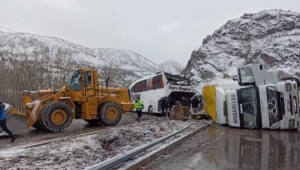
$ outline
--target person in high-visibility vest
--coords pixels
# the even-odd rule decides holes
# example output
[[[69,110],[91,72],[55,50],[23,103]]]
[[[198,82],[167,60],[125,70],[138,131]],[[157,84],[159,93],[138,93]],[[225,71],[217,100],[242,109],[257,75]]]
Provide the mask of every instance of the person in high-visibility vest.
[[[135,102],[135,107],[137,115],[137,121],[140,122],[140,118],[142,117],[142,111],[144,107],[143,104],[143,102],[141,101],[139,96],[137,96],[137,100]]]

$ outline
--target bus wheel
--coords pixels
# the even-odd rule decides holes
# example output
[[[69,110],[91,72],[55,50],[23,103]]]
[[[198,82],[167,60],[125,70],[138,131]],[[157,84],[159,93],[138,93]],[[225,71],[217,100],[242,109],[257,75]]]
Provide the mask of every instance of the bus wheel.
[[[151,115],[153,115],[153,110],[152,106],[149,106],[148,110],[148,114]]]

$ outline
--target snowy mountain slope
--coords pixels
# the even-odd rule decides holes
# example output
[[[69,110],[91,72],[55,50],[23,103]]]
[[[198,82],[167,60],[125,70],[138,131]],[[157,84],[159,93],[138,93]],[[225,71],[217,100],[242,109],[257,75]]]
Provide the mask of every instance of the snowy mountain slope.
[[[160,70],[164,70],[166,72],[176,74],[181,74],[182,70],[183,72],[184,67],[185,66],[183,66],[176,61],[172,59],[169,60],[159,65],[160,69]]]
[[[94,49],[95,55],[96,53],[97,58],[106,60],[105,61],[105,62],[111,64],[116,65],[123,69],[131,70],[135,71],[139,71],[143,70],[144,71],[148,71],[159,70],[159,68],[157,64],[145,57],[135,52],[127,50],[118,50],[106,48],[97,48],[99,49]]]
[[[55,58],[58,52],[64,57],[66,57],[66,55],[70,55],[75,62],[77,63],[89,65],[89,64],[98,65],[103,64],[101,60],[97,59],[92,49],[75,44],[69,41],[57,38],[37,35],[25,33],[15,33],[1,32],[0,30],[0,52],[7,52],[13,55],[18,56],[20,60],[24,59],[24,56],[27,56],[29,60],[33,60],[35,56],[39,59],[46,58],[44,57],[48,56],[50,60]]]
[[[211,35],[207,36],[203,41],[202,46],[197,50],[193,51],[189,61],[183,72],[186,75],[192,76],[197,82],[203,82],[209,80],[215,80],[218,78],[224,78],[236,75],[236,67],[242,65],[256,62],[259,60],[263,60],[268,66],[271,69],[284,72],[295,75],[300,76],[300,42],[300,13],[280,10],[266,10],[253,14],[245,14],[241,17],[236,19],[230,20]]]
[[[83,63],[90,64],[94,66],[110,65],[113,64],[125,69],[132,69],[132,70],[138,66],[137,68],[149,71],[157,70],[158,66],[154,63],[141,55],[134,52],[128,50],[106,49],[92,49],[79,45],[73,43],[69,41],[53,37],[39,36],[39,35],[20,33],[14,33],[0,32],[0,51],[6,51],[18,54],[23,53],[29,56],[29,57],[33,57],[33,53],[35,52],[39,54],[39,57],[43,57],[48,54],[53,59],[60,49],[64,54],[68,54],[72,55],[73,60],[79,63]],[[143,62],[136,62],[141,61]]]
[[[130,73],[134,73],[128,76],[133,79],[137,78],[154,73],[161,70],[160,66],[147,58],[133,51],[128,50],[124,50],[105,48],[99,48],[93,49],[76,44],[69,41],[58,38],[52,37],[42,36],[33,34],[23,33],[5,32],[0,30],[0,53],[8,53],[9,55],[5,56],[13,56],[14,59],[19,60],[23,60],[27,59],[32,60],[39,60],[44,59],[48,60],[53,63],[56,61],[53,61],[59,57],[65,58],[70,57],[77,65],[77,67],[84,66],[91,66],[97,68],[101,68],[107,66],[129,71]],[[173,61],[167,65],[168,71],[172,73],[179,73],[173,71],[178,70],[179,66],[175,61]],[[174,65],[174,69],[172,70],[172,62]]]

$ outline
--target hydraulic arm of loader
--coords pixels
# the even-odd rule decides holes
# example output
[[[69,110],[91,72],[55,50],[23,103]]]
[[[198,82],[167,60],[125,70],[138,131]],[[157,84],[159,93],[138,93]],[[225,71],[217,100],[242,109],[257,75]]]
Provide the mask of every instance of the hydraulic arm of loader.
[[[59,99],[64,96],[64,90],[57,92],[53,90],[41,90],[39,91],[23,91],[23,107],[25,111],[26,112],[22,112],[12,106],[8,104],[5,104],[5,108],[7,120],[7,125],[10,130],[15,134],[19,134],[26,130],[26,128],[30,127],[38,120],[40,113],[41,108],[48,102],[51,102],[52,100],[57,101],[61,100]],[[38,98],[35,100],[31,99],[34,94],[38,95]],[[63,99],[64,101],[67,99]],[[72,107],[72,102],[71,105]]]
[[[27,121],[27,128],[32,126],[39,118],[41,110],[42,107],[49,102],[55,101],[59,101],[61,99],[60,98],[64,97],[65,93],[65,91],[63,90],[56,92],[53,90],[42,90],[38,91],[23,91],[23,108],[25,109],[25,113]],[[37,94],[42,97],[40,97],[34,100],[33,101],[32,96],[33,94]]]

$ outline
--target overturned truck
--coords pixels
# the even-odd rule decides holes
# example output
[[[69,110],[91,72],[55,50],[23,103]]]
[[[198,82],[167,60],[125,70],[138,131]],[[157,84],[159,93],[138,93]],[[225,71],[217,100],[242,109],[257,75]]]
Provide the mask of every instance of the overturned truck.
[[[238,82],[224,83],[220,83],[213,85],[203,87],[203,94],[206,104],[206,110],[216,123],[227,125],[234,127],[253,129],[295,129],[299,128],[299,80],[292,77],[281,79],[280,80],[276,72],[268,72],[263,64],[253,64],[251,65],[246,65],[238,68]]]

